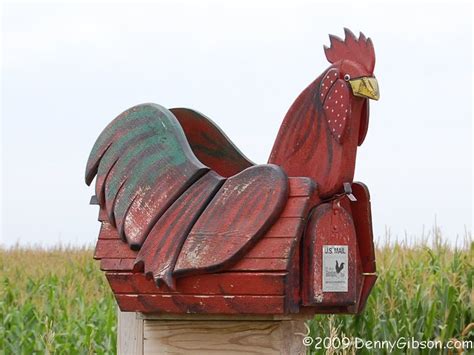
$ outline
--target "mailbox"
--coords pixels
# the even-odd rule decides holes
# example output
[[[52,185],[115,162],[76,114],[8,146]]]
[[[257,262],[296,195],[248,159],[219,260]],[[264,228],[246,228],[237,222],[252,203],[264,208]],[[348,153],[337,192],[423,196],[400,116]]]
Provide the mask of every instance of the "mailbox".
[[[324,49],[330,66],[300,94],[285,116],[267,164],[255,164],[241,153],[213,121],[199,112],[184,108],[167,109],[156,104],[142,104],[125,111],[107,126],[96,141],[87,164],[86,181],[89,185],[96,178],[95,194],[91,203],[100,205],[99,218],[101,226],[94,257],[98,259],[122,311],[167,314],[248,315],[279,315],[327,313],[358,313],[362,311],[376,277],[369,190],[364,184],[353,181],[357,147],[362,144],[368,128],[369,100],[379,98],[378,85],[374,75],[375,56],[372,41],[361,34],[358,38],[347,29],[345,40],[330,35],[331,46]]]

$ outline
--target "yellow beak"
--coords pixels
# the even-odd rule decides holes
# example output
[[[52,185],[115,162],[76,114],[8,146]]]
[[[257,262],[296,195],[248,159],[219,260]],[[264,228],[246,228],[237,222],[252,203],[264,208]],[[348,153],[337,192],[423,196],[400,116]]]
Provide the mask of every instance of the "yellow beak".
[[[371,99],[378,100],[380,96],[379,91],[378,83],[375,77],[362,77],[350,80],[349,80],[354,96],[365,97]]]

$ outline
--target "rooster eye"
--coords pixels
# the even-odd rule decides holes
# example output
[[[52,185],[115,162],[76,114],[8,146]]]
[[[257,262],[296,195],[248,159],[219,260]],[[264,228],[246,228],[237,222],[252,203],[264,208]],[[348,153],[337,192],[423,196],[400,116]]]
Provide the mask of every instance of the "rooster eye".
[[[351,78],[349,74],[345,74],[344,76],[344,80],[347,81],[349,81]]]

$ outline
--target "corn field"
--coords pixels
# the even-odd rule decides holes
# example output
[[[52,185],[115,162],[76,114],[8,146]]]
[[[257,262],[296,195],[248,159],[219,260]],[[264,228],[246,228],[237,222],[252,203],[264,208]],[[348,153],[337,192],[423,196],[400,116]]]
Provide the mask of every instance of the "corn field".
[[[60,247],[49,249],[17,247],[1,251],[0,323],[0,349],[6,354],[56,353],[61,354],[107,354],[116,352],[116,308],[112,293],[96,262],[92,258],[93,248],[80,248]],[[399,242],[379,243],[377,250],[378,281],[368,301],[365,311],[359,316],[340,315],[336,316],[318,315],[309,324],[312,337],[356,337],[368,340],[396,340],[401,337],[413,338],[419,340],[438,340],[445,341],[452,339],[474,340],[474,294],[473,287],[474,265],[474,245],[469,234],[465,239],[464,246],[460,248],[449,247],[438,234],[431,242],[425,240],[417,243]],[[339,353],[374,353],[364,349],[348,348]],[[315,353],[338,353],[334,348]],[[441,350],[432,353],[446,353]],[[463,351],[459,348],[454,353]],[[316,351],[309,347],[310,352]]]

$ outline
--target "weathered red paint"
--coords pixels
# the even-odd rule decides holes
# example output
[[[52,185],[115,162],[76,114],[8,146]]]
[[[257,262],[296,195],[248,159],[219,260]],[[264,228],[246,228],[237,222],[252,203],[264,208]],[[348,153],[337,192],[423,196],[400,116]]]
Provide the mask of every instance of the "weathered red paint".
[[[283,314],[287,313],[285,307],[285,296],[247,295],[185,295],[181,294],[177,295],[116,294],[115,297],[121,310],[124,311],[148,313],[193,314],[253,314],[257,315],[272,314]]]
[[[285,210],[300,211],[299,215],[292,212],[293,217],[279,217],[249,252],[236,263],[228,268],[225,273],[216,273],[177,278],[173,290],[164,284],[157,287],[152,279],[146,279],[142,272],[133,267],[141,251],[133,251],[119,238],[117,230],[107,222],[103,221],[96,249],[95,257],[101,260],[101,269],[105,271],[112,289],[123,302],[118,304],[128,307],[132,304],[143,308],[143,304],[138,305],[136,295],[166,295],[165,298],[153,298],[152,304],[168,301],[166,297],[180,294],[194,295],[202,302],[202,296],[210,293],[225,295],[229,297],[240,295],[278,295],[279,297],[271,300],[278,302],[274,310],[275,314],[296,313],[299,308],[299,254],[299,246],[305,223],[304,217],[309,213],[311,196],[315,193],[315,184],[306,178],[289,178],[288,183],[289,200],[294,200],[299,203],[285,204]],[[234,302],[228,312],[235,313],[239,305]],[[237,298],[243,301],[255,300],[258,304],[262,298]],[[249,308],[242,307],[241,312],[249,313],[252,308],[264,306],[253,306]],[[173,308],[164,307],[171,313],[177,310]],[[192,303],[197,301],[193,298],[184,298]],[[259,309],[263,312],[267,310],[266,306]],[[209,312],[217,312],[211,307]]]
[[[94,258],[99,260],[104,258],[111,259],[135,259],[139,251],[137,251],[130,249],[129,245],[121,240],[117,239],[103,239],[99,238],[95,248]]]
[[[208,203],[214,196],[224,181],[224,179],[214,172],[210,171],[189,188],[165,213],[155,224],[138,254],[136,260],[136,269],[142,271],[147,275],[153,277],[158,286],[160,282],[165,282],[168,286],[173,287],[174,281],[172,274],[182,246],[188,236],[189,232],[200,215]]]
[[[100,260],[100,269],[103,271],[115,271],[119,272],[126,271],[132,271],[134,267],[135,262],[135,258],[112,258],[108,259],[104,258]]]
[[[237,174],[250,166],[254,165],[232,142],[218,126],[210,119],[197,111],[186,108],[172,108],[170,110],[175,116],[184,130],[187,139],[195,155],[201,162],[215,171],[223,177],[230,177]]]
[[[376,274],[369,191],[363,183],[352,183],[357,147],[366,138],[369,116],[368,98],[378,98],[378,90],[368,93],[355,84],[374,83],[373,72],[375,59],[372,42],[361,35],[358,39],[347,29],[345,41],[331,36],[331,47],[324,50],[331,65],[298,96],[285,117],[267,165],[255,165],[239,151],[214,122],[198,112],[184,108],[168,109],[152,104],[138,105],[120,115],[103,131],[93,148],[86,168],[86,181],[89,185],[95,176],[97,201],[100,206],[99,219],[102,223],[94,257],[100,262],[122,311],[224,314],[357,313],[362,311],[376,279]],[[324,291],[322,283],[322,248],[326,245],[341,245],[348,248],[348,291]],[[356,200],[352,202],[344,195],[349,185]]]
[[[268,162],[282,166],[289,176],[304,176],[311,177],[318,185],[321,198],[328,198],[341,191],[343,182],[351,182],[354,174],[357,145],[365,136],[367,122],[367,98],[358,97],[351,94],[349,84],[344,79],[347,74],[353,77],[372,77],[375,58],[371,41],[361,37],[358,41],[353,34],[347,30],[345,42],[331,36],[331,47],[325,51],[328,59],[333,65],[329,68],[303,91],[290,108],[283,121]],[[338,120],[337,125],[333,120]]]
[[[352,184],[352,192],[358,201],[350,204],[350,210],[354,219],[359,248],[361,255],[362,268],[365,273],[372,273],[376,272],[375,257],[375,250],[373,242],[372,219],[371,215],[370,196],[368,188],[362,183],[356,182]]]
[[[266,258],[268,259],[244,257],[238,262],[225,271],[270,271],[274,272],[283,271],[287,271],[289,267],[288,264],[291,257],[285,258],[283,254],[281,258]],[[104,258],[100,259],[100,269],[103,271],[114,271],[118,272],[133,271],[136,259],[134,258]],[[298,243],[294,243],[296,247]]]
[[[154,191],[143,196],[139,193],[130,205],[127,213],[123,221],[116,218],[117,226],[120,234],[122,224],[123,226],[123,232],[129,244],[136,249],[140,248],[147,237],[149,232],[160,217],[176,200],[179,196],[185,192],[188,187],[199,179],[206,170],[202,169],[196,169],[190,176],[184,176],[178,171],[171,173],[170,168],[170,173],[165,180],[158,180],[151,189]],[[192,170],[195,168],[190,166],[184,169]],[[146,209],[147,213],[143,213],[144,209]],[[117,198],[119,200],[120,194]]]
[[[246,256],[242,258],[239,262],[229,268],[228,271],[287,271],[289,268],[289,264],[290,256],[285,255],[282,253],[277,257],[264,259],[260,258],[254,258]],[[296,241],[293,243],[296,244]]]
[[[284,283],[286,274],[285,272],[230,272],[198,275],[177,279],[174,288],[170,288],[165,284],[157,288],[153,279],[146,278],[144,274],[130,273],[119,273],[107,272],[106,276],[115,294],[186,294],[209,295],[284,295],[285,287]],[[258,277],[258,283],[254,282]]]
[[[276,220],[285,206],[288,198],[288,178],[279,167],[274,165],[261,165],[248,168],[226,181],[192,228],[185,241],[175,266],[173,274],[179,276],[208,272],[221,271],[238,261],[244,255],[252,256],[252,248]]]
[[[322,204],[317,207],[312,215],[305,233],[305,243],[303,247],[304,253],[302,303],[306,306],[313,306],[323,308],[327,306],[346,306],[355,304],[357,301],[357,288],[361,276],[356,269],[358,263],[359,265],[357,243],[354,225],[351,217],[347,211],[341,206],[339,200],[335,200],[331,202]],[[348,292],[323,292],[322,269],[323,255],[323,249],[325,245],[341,245],[348,246],[348,265],[344,265],[348,268]]]
[[[361,259],[361,267],[363,274],[362,280],[363,279],[361,292],[357,312],[362,312],[365,306],[368,297],[377,279],[376,271],[375,250],[373,240],[372,222],[369,190],[365,184],[358,182],[352,183],[352,191],[358,202],[350,204],[351,211],[353,216],[357,236],[359,252]]]

